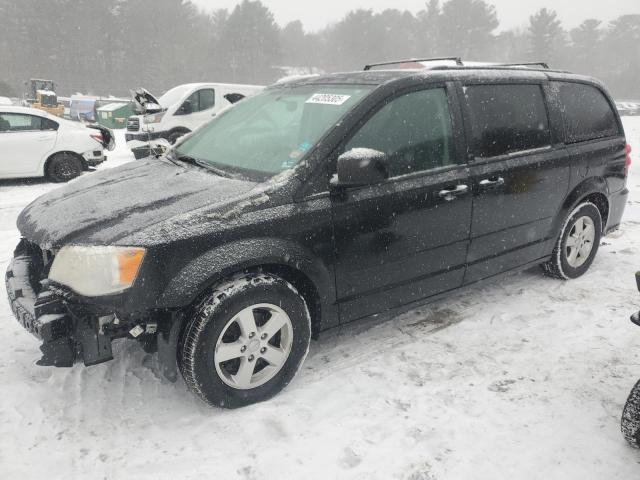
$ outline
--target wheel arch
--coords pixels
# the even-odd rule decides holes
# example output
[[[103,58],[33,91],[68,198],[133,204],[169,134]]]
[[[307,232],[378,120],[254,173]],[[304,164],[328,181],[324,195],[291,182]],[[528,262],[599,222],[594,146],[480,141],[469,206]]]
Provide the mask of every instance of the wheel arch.
[[[174,127],[167,131],[165,135],[165,139],[169,140],[170,137],[174,134],[179,133],[183,135],[189,134],[193,131],[189,129],[189,128],[181,126],[176,126],[178,127]]]
[[[83,167],[83,171],[88,169],[88,165],[86,161],[83,156],[76,152],[69,150],[61,150],[53,153],[48,156],[44,163],[43,168],[43,174],[45,177],[48,173],[48,169],[51,162],[55,157],[59,155],[66,154],[73,156],[77,158],[81,161]]]
[[[192,260],[175,275],[158,298],[158,306],[162,308],[184,308],[195,304],[206,295],[215,284],[239,272],[264,272],[279,276],[291,284],[305,298],[311,315],[313,335],[317,336],[320,331],[338,325],[339,321],[335,299],[335,290],[332,272],[316,257],[303,247],[293,242],[277,239],[254,239],[237,242],[210,250]]]
[[[573,211],[579,204],[586,202],[591,202],[597,207],[601,215],[603,232],[607,224],[610,209],[608,195],[608,189],[606,181],[600,177],[593,177],[584,181],[575,187],[566,198],[554,222],[552,232],[558,232],[562,225],[567,215]]]

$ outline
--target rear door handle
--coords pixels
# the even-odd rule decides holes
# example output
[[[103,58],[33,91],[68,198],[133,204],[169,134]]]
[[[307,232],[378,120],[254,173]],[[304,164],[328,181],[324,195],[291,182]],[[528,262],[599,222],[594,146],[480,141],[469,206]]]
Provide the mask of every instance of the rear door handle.
[[[479,186],[483,189],[489,189],[494,188],[505,185],[505,181],[503,177],[491,177],[493,178],[485,179],[479,182]]]
[[[456,198],[469,192],[469,189],[468,185],[461,184],[449,189],[445,189],[440,191],[438,195],[439,197],[444,199],[447,201],[452,201],[456,199]]]

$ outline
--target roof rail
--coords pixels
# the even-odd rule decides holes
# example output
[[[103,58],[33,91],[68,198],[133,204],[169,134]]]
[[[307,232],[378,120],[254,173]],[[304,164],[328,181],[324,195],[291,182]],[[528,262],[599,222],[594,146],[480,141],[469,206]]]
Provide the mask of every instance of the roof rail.
[[[549,71],[550,67],[547,62],[526,62],[524,63],[499,63],[490,65],[488,66],[505,67],[540,67]]]
[[[376,67],[393,65],[397,65],[411,63],[429,62],[446,61],[451,61],[455,62],[459,67],[464,65],[460,57],[441,57],[439,58],[413,58],[404,60],[396,61],[392,61],[370,64],[366,65],[364,68],[365,71],[368,71]]]

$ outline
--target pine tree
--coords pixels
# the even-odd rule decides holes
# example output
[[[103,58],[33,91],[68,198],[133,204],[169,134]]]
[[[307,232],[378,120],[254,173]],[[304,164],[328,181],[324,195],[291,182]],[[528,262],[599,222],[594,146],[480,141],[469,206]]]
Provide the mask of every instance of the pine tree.
[[[491,44],[494,39],[493,31],[499,26],[495,7],[482,0],[450,0],[443,5],[440,20],[441,44],[441,52],[447,56],[460,56],[468,60],[484,60],[490,51]]]
[[[543,8],[530,17],[529,34],[530,43],[529,54],[529,59],[533,61],[541,61],[553,64],[561,63],[562,57],[561,53],[566,46],[565,33],[555,11]]]
[[[270,10],[259,1],[244,0],[235,7],[224,26],[219,45],[219,52],[223,67],[228,71],[230,80],[234,82],[265,83],[275,80],[279,74],[276,68],[280,63],[281,54],[279,40],[280,34],[279,29]]]

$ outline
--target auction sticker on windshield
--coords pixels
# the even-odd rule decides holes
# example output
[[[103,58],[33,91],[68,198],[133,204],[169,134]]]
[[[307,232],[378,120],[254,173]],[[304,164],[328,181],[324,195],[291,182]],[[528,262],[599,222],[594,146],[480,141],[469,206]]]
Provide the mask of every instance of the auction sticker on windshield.
[[[335,105],[339,106],[344,104],[352,96],[348,95],[331,94],[323,93],[316,93],[305,102],[308,104],[316,104]]]

